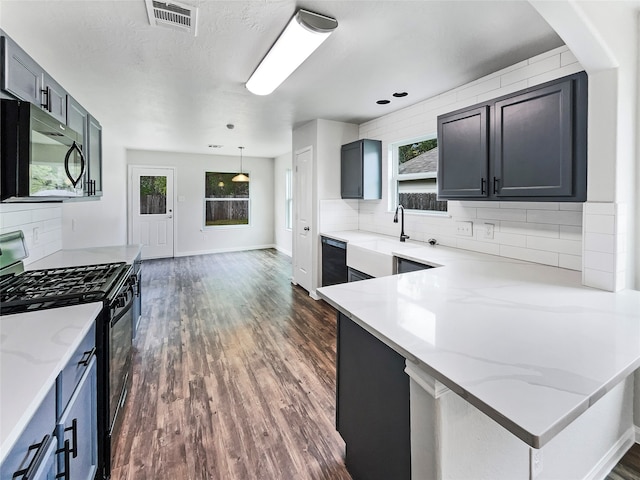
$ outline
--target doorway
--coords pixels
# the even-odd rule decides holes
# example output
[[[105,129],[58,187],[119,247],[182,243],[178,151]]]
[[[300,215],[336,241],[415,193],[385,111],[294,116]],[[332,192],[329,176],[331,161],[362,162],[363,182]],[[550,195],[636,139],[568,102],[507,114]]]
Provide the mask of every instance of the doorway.
[[[129,241],[133,244],[142,244],[142,259],[174,257],[174,169],[167,167],[147,167],[129,166],[130,187],[129,210],[131,219]]]
[[[295,152],[294,159],[295,177],[295,185],[294,208],[295,212],[294,233],[294,282],[301,286],[311,294],[313,294],[312,269],[312,241],[313,237],[312,224],[312,194],[311,173],[313,150],[310,146]]]

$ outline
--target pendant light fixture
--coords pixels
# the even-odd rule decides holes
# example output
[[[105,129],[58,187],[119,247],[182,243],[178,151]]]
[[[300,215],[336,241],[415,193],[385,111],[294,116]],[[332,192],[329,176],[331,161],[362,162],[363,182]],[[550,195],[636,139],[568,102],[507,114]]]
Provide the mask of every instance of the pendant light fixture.
[[[239,146],[240,152],[241,161],[240,164],[240,173],[232,178],[233,183],[234,182],[249,182],[249,177],[243,173],[242,161],[243,155],[242,157],[242,152],[244,148],[243,146]]]
[[[270,50],[258,66],[246,84],[246,88],[251,92],[257,95],[267,95],[271,93],[317,49],[338,26],[338,22],[333,18],[301,9],[295,14]]]

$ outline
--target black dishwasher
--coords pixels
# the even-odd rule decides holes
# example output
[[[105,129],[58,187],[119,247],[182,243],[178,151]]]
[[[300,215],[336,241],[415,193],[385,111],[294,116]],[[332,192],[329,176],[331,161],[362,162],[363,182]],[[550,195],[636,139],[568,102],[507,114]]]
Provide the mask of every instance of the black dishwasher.
[[[396,257],[396,270],[398,274],[406,273],[421,270],[433,268],[433,266],[417,262],[399,257]]]
[[[346,247],[347,243],[323,236],[321,237],[322,247],[322,286],[328,286],[347,282]]]

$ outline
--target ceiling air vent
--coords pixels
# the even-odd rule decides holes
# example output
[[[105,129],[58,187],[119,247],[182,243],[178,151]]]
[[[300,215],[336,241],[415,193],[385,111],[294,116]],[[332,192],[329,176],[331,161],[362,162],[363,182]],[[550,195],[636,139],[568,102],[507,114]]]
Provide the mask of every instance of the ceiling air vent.
[[[174,29],[189,33],[196,37],[197,21],[197,8],[177,2],[165,2],[153,0],[145,0],[149,21],[151,25],[168,27]]]

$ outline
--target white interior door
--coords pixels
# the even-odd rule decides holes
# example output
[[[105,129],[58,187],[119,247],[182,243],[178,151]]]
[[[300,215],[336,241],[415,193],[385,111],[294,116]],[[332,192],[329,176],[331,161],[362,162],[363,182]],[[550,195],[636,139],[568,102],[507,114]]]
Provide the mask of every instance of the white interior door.
[[[131,241],[135,244],[142,244],[142,259],[174,257],[174,171],[170,168],[142,167],[131,167],[131,197],[129,203],[132,221],[132,230]]]
[[[308,147],[295,153],[294,163],[295,169],[295,194],[294,198],[295,212],[295,227],[294,236],[295,240],[294,259],[294,281],[311,293],[312,289],[312,245],[313,233],[312,224],[312,187],[311,183],[312,147]]]

